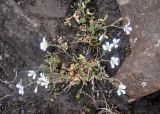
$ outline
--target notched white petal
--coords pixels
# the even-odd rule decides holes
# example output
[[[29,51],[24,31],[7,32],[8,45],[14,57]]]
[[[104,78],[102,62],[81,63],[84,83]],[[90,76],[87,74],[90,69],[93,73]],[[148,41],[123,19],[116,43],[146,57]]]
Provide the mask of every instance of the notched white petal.
[[[119,58],[117,57],[111,57],[110,64],[112,69],[113,68],[114,69],[116,65],[117,67],[119,64]]]
[[[126,90],[125,92],[126,86],[122,84],[120,84],[118,89],[117,92],[118,96],[120,96],[122,94],[126,94]]]
[[[36,72],[32,70],[29,70],[28,73],[28,77],[32,77],[34,80],[36,77]]]
[[[126,91],[122,89],[121,92],[124,94],[126,94]]]
[[[125,31],[128,36],[132,30],[132,27],[130,27],[130,20],[127,24],[126,22],[126,25],[123,27],[124,33]]]
[[[24,94],[24,85],[23,87],[21,80],[18,84],[16,84],[17,89],[18,87],[18,93],[22,95]]]
[[[48,77],[45,76],[44,73],[40,73],[40,76],[42,76],[38,79],[37,84],[40,84],[41,86],[45,86],[46,90],[48,87],[49,81]]]
[[[112,50],[113,44],[111,44],[108,42],[107,42],[103,45],[102,46],[103,50],[105,51],[109,51],[110,52]]]
[[[44,37],[42,41],[40,44],[40,48],[42,51],[46,51],[47,47],[48,47],[48,43]]]
[[[122,91],[118,90],[117,91],[118,96],[121,96],[121,92]]]

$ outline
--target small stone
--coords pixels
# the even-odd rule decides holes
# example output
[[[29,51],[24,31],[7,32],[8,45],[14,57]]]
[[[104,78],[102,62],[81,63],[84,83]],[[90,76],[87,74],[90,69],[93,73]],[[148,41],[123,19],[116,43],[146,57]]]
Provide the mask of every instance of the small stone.
[[[21,3],[19,2],[16,3],[19,5],[21,5]]]
[[[2,55],[0,55],[0,61],[4,60],[3,59]]]
[[[55,101],[51,98],[50,101],[53,102]]]
[[[24,101],[23,97],[21,96],[19,96],[18,99],[20,101]]]
[[[8,88],[9,86],[9,89],[14,89],[16,87],[12,84],[9,84]]]
[[[146,82],[142,82],[141,84],[143,88],[146,87],[147,83],[146,85]]]
[[[21,106],[20,110],[20,114],[26,114],[26,108],[23,106]]]
[[[65,41],[64,40],[63,36],[60,36],[57,41],[58,41],[59,44],[61,44]]]
[[[9,54],[5,53],[5,58],[9,58]]]

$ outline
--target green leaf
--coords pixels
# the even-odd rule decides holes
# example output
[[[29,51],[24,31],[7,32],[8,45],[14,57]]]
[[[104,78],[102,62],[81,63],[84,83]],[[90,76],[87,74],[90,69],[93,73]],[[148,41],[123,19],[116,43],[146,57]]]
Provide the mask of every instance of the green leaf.
[[[65,72],[64,71],[60,71],[60,75],[63,79],[64,78],[64,74]]]
[[[82,2],[82,6],[83,10],[87,7],[86,6],[84,2]]]
[[[93,23],[91,23],[88,29],[88,31],[92,33],[93,35],[95,32],[95,24]]]
[[[85,4],[87,4],[92,1],[90,0],[85,0]]]
[[[81,18],[80,20],[82,24],[85,24],[86,22],[86,18]]]
[[[104,27],[102,25],[98,24],[96,24],[95,27],[95,29],[98,29]]]
[[[79,58],[77,59],[83,60],[86,58],[81,54],[79,54]]]
[[[80,94],[78,92],[76,95],[76,99],[79,100],[80,100]]]
[[[84,81],[89,81],[89,77],[87,76],[85,76],[83,77]]]
[[[95,40],[97,40],[97,36],[93,35],[90,37]]]

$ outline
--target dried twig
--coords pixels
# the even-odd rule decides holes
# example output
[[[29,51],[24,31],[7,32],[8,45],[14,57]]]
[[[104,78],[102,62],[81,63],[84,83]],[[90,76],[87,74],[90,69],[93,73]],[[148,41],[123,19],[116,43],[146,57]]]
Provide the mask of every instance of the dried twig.
[[[11,81],[5,81],[7,80],[3,81],[1,78],[0,81],[3,83],[8,84],[12,83],[16,80],[17,76],[17,72],[16,70],[16,75],[14,79]]]
[[[0,66],[2,68],[5,73],[5,75],[8,75],[5,69],[1,63]]]
[[[97,108],[101,110],[98,114],[102,114],[102,113],[106,112],[106,114],[118,114],[112,111],[113,109],[113,107],[110,107],[108,103],[107,102],[106,98],[105,98],[104,94],[102,94],[104,101],[106,107],[104,108]]]
[[[13,96],[11,95],[7,95],[3,96],[1,99],[0,97],[0,101],[6,98],[7,97]]]

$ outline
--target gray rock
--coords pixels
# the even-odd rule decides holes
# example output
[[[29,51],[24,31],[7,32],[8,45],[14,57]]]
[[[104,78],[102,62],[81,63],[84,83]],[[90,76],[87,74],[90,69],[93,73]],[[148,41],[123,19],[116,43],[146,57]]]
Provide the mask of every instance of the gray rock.
[[[0,14],[3,14],[3,17],[5,17],[2,22],[0,27],[1,27],[2,32],[1,30],[0,35],[1,39],[7,42],[15,48],[20,56],[24,60],[29,64],[34,65],[38,63],[41,63],[42,59],[42,53],[40,50],[39,45],[41,40],[44,34],[39,31],[38,23],[36,21],[29,18],[26,15],[25,16],[21,10],[13,0],[5,0],[0,6],[1,11]],[[39,56],[38,58],[36,57]]]
[[[25,11],[28,12],[33,15],[40,15],[41,17],[48,18],[54,18],[54,17],[56,18],[65,17],[66,12],[67,10],[68,4],[62,3],[62,0],[35,0],[37,1],[33,4],[35,5],[27,5],[27,8],[25,8]],[[72,0],[67,0],[67,2],[71,1]],[[64,2],[66,2],[65,0]],[[64,6],[65,4],[65,8]]]
[[[127,95],[128,95],[130,99],[129,101],[133,101],[136,99],[160,90],[160,6],[160,1],[158,0],[131,0],[127,2],[124,1],[126,0],[119,0],[121,4],[120,5],[121,10],[123,16],[127,16],[131,19],[131,23],[133,27],[133,31],[130,38],[132,51],[130,55],[126,58],[125,62],[122,65],[116,77],[118,79],[124,83],[127,87]],[[144,83],[146,83],[145,87]]]

